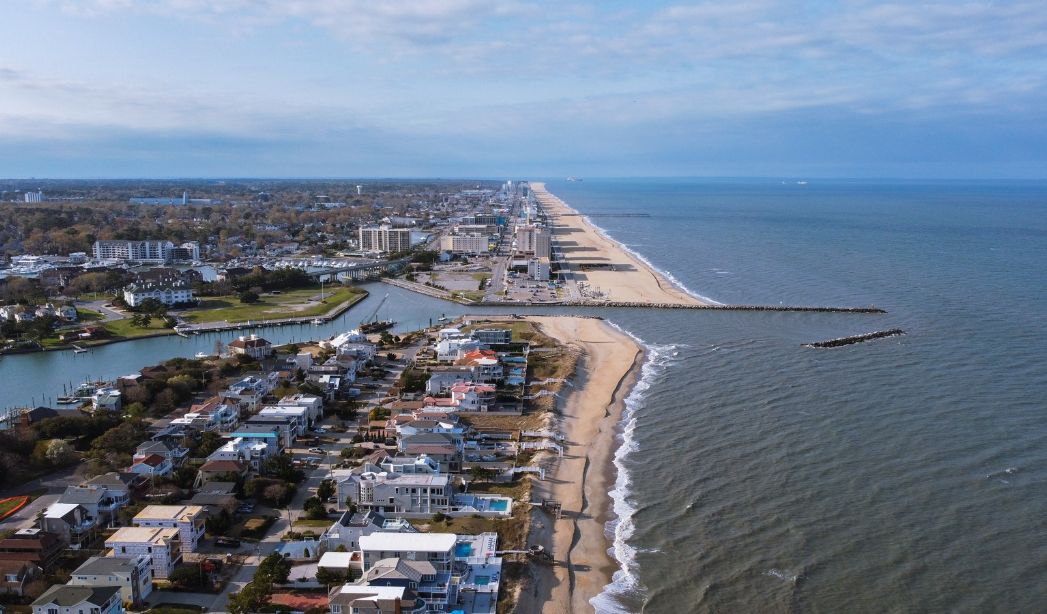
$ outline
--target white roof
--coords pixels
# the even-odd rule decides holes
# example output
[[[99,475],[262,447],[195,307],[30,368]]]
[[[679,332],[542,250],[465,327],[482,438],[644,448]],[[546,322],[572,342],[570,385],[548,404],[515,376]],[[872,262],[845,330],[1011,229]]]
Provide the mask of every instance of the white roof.
[[[353,553],[349,552],[340,552],[330,551],[323,554],[316,565],[319,567],[342,568],[347,568],[351,565]]]
[[[45,517],[50,518],[61,518],[79,506],[79,504],[73,503],[55,503],[48,507],[45,513]]]
[[[362,598],[370,596],[374,596],[376,599],[387,600],[400,598],[402,599],[406,590],[406,587],[386,586],[373,586],[369,585],[363,586],[355,584],[345,584],[339,591],[340,594],[347,594],[358,595]]]
[[[360,550],[365,551],[392,552],[446,552],[452,549],[457,539],[456,533],[406,533],[376,532],[360,538]]]

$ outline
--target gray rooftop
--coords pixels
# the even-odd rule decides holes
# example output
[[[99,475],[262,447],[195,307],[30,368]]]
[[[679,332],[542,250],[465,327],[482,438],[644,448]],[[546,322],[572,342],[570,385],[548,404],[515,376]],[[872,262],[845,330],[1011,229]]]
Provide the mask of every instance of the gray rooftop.
[[[53,603],[63,607],[72,607],[84,602],[100,608],[115,594],[119,592],[120,587],[91,587],[60,585],[54,585],[31,604],[35,606],[42,606]]]

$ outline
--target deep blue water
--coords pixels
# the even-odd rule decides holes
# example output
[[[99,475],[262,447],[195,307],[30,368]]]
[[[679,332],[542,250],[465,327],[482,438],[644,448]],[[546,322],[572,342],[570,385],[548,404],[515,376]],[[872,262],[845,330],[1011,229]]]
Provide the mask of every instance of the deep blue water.
[[[888,309],[884,316],[768,313],[619,312],[611,317],[656,349],[656,362],[625,423],[627,452],[620,461],[628,481],[618,508],[631,511],[619,533],[618,553],[628,570],[598,603],[628,611],[835,612],[1043,611],[1047,604],[1047,377],[1047,184],[791,182],[753,181],[622,180],[548,183],[548,188],[583,213],[648,212],[651,218],[593,217],[594,221],[694,291],[722,302],[875,305]],[[893,327],[909,331],[903,337],[829,350],[802,349],[801,343]]]

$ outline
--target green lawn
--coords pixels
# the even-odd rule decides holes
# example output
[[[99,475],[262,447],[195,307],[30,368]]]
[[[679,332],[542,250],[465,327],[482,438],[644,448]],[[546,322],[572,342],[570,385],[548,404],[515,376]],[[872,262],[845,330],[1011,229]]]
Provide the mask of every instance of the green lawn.
[[[81,322],[85,322],[102,320],[103,318],[102,314],[96,311],[88,309],[82,308],[77,308],[78,318]]]
[[[324,302],[313,301],[320,295],[320,288],[316,288],[286,291],[278,295],[264,294],[257,303],[247,304],[241,303],[237,296],[201,297],[199,306],[179,313],[181,317],[188,321],[198,323],[227,321],[233,323],[260,320],[269,320],[293,317],[312,317],[325,314],[338,305],[349,301],[353,304],[367,296],[362,290],[355,288],[324,288]]]
[[[130,318],[114,320],[105,323],[104,327],[113,337],[132,338],[163,333],[166,334],[174,334],[173,330],[164,326],[163,320],[153,317],[148,327],[141,327],[133,325]]]
[[[325,529],[332,525],[335,520],[327,519],[319,520],[302,518],[294,521],[293,526],[296,527],[308,527],[321,528]]]

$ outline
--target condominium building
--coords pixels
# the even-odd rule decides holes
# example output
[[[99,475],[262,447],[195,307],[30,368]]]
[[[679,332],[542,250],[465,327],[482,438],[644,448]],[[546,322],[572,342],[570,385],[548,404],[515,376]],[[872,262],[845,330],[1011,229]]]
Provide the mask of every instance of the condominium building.
[[[544,257],[548,258],[551,252],[550,235],[548,229],[542,226],[527,224],[521,224],[516,227],[516,252],[520,254],[528,254],[540,258]]]
[[[136,605],[141,604],[151,592],[153,579],[151,557],[143,555],[118,557],[117,556],[91,557],[72,573],[68,582],[69,586],[106,587],[119,587],[123,601]]]
[[[33,192],[28,192],[24,193],[24,202],[29,203],[36,203],[43,202],[45,199],[44,195],[42,191],[37,191]]]
[[[441,239],[441,249],[447,251],[458,254],[485,254],[490,252],[490,240],[487,235],[477,234],[452,234],[450,235],[444,235]]]
[[[360,250],[366,252],[401,252],[408,251],[411,246],[411,230],[407,228],[394,228],[388,225],[361,227],[359,231]]]
[[[138,241],[124,240],[101,240],[95,242],[93,248],[93,255],[95,259],[111,259],[161,263],[169,259],[174,246],[173,242],[162,240],[142,240]]]

